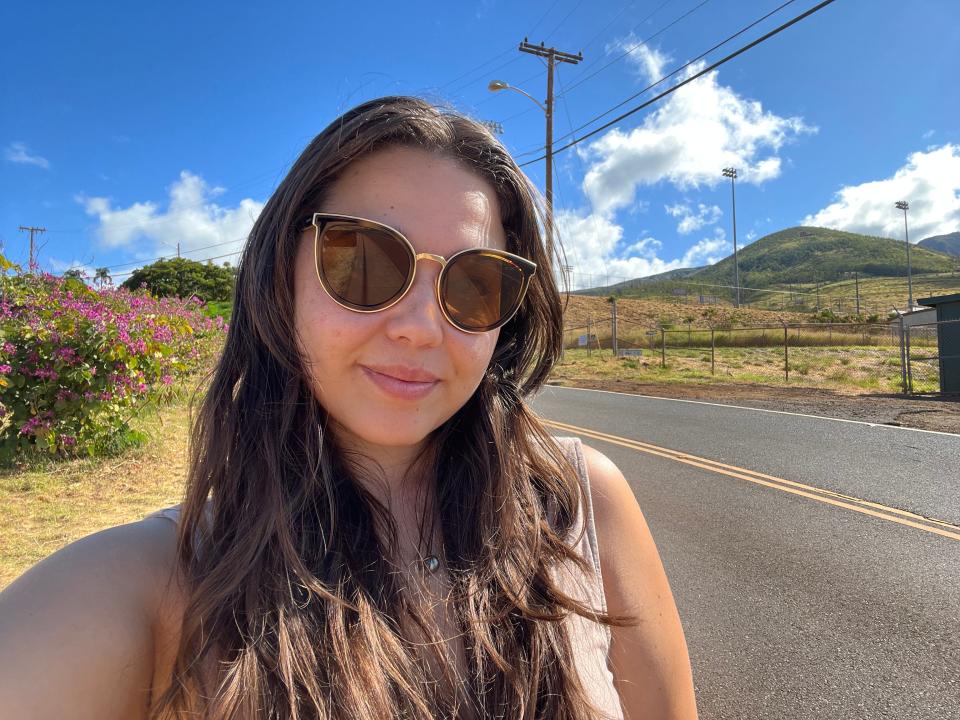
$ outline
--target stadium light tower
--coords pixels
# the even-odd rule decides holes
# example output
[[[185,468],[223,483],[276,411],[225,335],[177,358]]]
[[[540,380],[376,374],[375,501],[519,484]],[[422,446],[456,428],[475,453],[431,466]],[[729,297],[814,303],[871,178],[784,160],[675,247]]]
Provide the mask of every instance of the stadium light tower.
[[[908,277],[908,311],[912,311],[914,306],[912,290],[912,271],[907,221],[907,213],[909,206],[908,201],[899,201],[895,203],[895,207],[903,211],[904,217],[905,236],[907,253]]]
[[[737,170],[731,167],[723,168],[722,174],[725,177],[731,178],[732,206],[733,239],[734,247],[735,281],[736,292],[735,307],[740,308],[740,287],[738,257],[737,243],[736,222],[735,187],[735,181],[737,177]]]

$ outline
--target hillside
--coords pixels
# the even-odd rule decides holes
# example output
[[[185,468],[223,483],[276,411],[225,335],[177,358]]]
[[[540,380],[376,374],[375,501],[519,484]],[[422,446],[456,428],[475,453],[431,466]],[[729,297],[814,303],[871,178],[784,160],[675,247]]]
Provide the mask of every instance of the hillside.
[[[845,273],[858,272],[863,275],[878,276],[906,276],[906,250],[903,241],[813,227],[795,227],[767,235],[739,251],[740,286],[761,288],[794,283],[828,282],[842,279]],[[913,274],[951,272],[957,264],[954,258],[924,248],[914,247],[910,249]],[[690,280],[731,284],[734,276],[734,257],[729,257],[691,276]]]
[[[741,296],[744,303],[765,302],[783,306],[799,300],[799,296],[750,292],[747,288],[762,288],[774,290],[812,290],[816,284],[840,282],[858,272],[861,280],[871,277],[889,278],[893,285],[906,281],[906,250],[903,241],[813,227],[795,227],[768,235],[741,249],[739,256]],[[625,297],[703,296],[707,302],[732,302],[732,287],[734,283],[734,261],[732,255],[711,266],[679,270],[611,285],[583,290],[579,294],[605,296],[615,293]],[[914,276],[954,274],[960,267],[957,258],[917,246],[911,246],[911,260]]]
[[[801,313],[768,311],[749,308],[736,309],[729,306],[706,305],[623,298],[618,299],[618,320],[623,331],[635,328],[654,329],[663,324],[686,327],[688,321],[693,327],[724,326],[748,326],[779,325],[781,320],[789,322],[808,322],[810,317]],[[611,305],[605,297],[592,297],[580,295],[570,295],[564,315],[564,324],[567,329],[584,328],[591,323],[608,331],[611,317]]]
[[[960,231],[952,233],[930,237],[920,241],[917,245],[926,249],[960,257]]]

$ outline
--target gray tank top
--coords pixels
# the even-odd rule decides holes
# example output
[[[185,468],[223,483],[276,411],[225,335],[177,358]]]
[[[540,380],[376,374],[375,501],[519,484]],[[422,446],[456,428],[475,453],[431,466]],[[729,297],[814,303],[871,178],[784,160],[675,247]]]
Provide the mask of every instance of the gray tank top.
[[[555,438],[576,471],[582,488],[584,512],[576,518],[571,537],[580,539],[573,547],[587,562],[589,570],[586,574],[574,567],[563,567],[555,571],[562,589],[572,597],[596,609],[606,611],[590,484],[580,439],[575,437]],[[624,716],[608,662],[611,637],[609,627],[594,623],[577,615],[571,615],[568,619],[571,645],[578,670],[586,692],[604,720],[623,720]],[[148,517],[164,517],[175,523],[179,521],[180,507],[171,507],[153,513]]]

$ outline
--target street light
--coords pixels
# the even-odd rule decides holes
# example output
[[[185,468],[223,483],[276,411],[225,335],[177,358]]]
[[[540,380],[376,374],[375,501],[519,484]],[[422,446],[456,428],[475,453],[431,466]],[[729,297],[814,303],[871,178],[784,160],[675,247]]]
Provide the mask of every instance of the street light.
[[[723,176],[731,178],[732,202],[732,212],[733,232],[734,254],[736,295],[735,307],[740,308],[740,286],[736,227],[735,183],[737,176],[737,169],[730,167],[722,169]]]
[[[907,218],[907,212],[909,205],[907,201],[899,201],[895,203],[895,207],[903,211],[904,217],[905,236],[907,253],[908,277],[908,311],[912,311],[914,306],[912,291],[912,271],[910,253],[910,245],[908,233]]]
[[[512,90],[526,97],[536,104],[544,113],[546,118],[545,191],[547,207],[546,230],[548,256],[553,263],[553,199],[552,176],[553,95],[552,90],[552,72],[549,78],[548,98],[545,105],[525,91],[500,80],[493,80],[488,83],[488,90],[493,92],[504,90]]]

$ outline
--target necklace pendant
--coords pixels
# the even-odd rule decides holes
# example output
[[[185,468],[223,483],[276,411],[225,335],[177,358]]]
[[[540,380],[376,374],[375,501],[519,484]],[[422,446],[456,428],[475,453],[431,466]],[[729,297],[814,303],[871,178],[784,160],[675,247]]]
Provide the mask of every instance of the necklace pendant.
[[[437,571],[439,567],[440,563],[439,558],[435,555],[429,555],[423,559],[423,563],[424,567],[429,573],[433,573]]]

